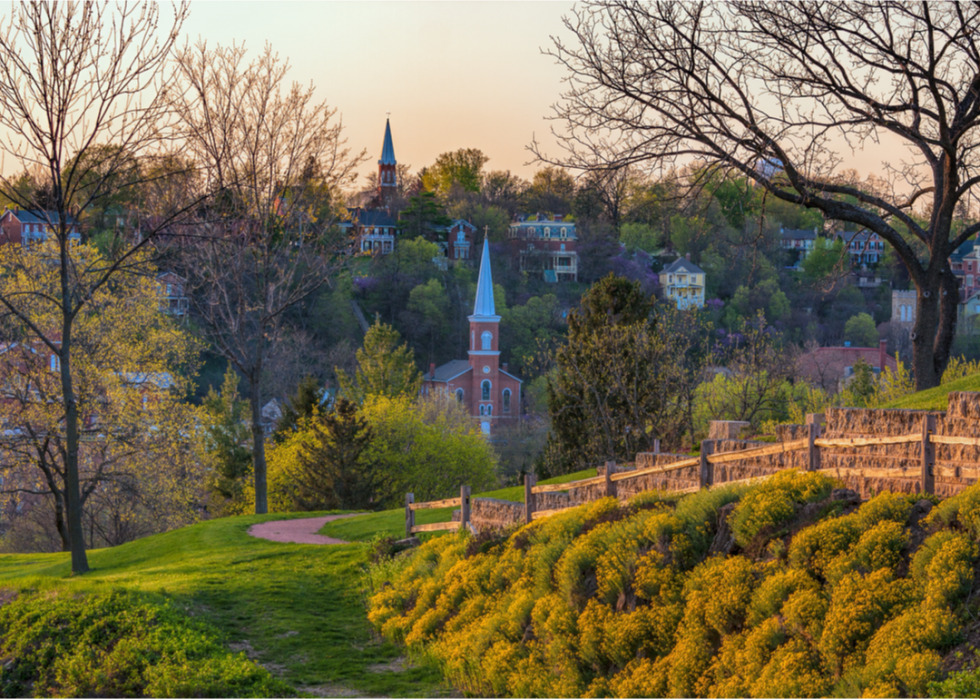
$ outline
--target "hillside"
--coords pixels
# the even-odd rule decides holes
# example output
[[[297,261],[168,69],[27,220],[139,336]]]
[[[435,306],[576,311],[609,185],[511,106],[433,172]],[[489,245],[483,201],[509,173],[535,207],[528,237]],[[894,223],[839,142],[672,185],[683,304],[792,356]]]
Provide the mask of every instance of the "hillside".
[[[390,585],[372,598],[369,617],[384,636],[434,660],[454,685],[481,695],[530,696],[975,696],[980,687],[973,645],[980,636],[976,576],[980,530],[980,484],[940,504],[886,492],[865,503],[821,474],[785,471],[759,485],[722,487],[680,497],[645,492],[623,507],[610,497],[532,523],[506,538],[449,536],[429,541],[412,555],[386,564]]]
[[[879,407],[887,409],[945,410],[947,406],[947,396],[950,392],[959,391],[966,391],[975,392],[980,391],[980,374],[968,376],[934,388],[914,393]]]

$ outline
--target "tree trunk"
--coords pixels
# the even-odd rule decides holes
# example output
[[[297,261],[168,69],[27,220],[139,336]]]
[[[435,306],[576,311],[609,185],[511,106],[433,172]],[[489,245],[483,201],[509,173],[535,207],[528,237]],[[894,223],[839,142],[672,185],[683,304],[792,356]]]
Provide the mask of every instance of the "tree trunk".
[[[73,574],[82,574],[89,570],[84,539],[79,469],[79,419],[77,402],[74,393],[71,372],[71,325],[67,309],[63,325],[60,357],[62,387],[65,410],[66,446],[65,473],[65,485],[67,505],[67,518]],[[67,263],[62,265],[64,304],[70,303],[67,281]]]
[[[948,269],[939,275],[928,275],[925,283],[917,287],[917,307],[912,336],[913,352],[912,365],[916,390],[920,391],[939,386],[950,357],[951,344],[954,337],[959,299],[959,288],[955,276]]]
[[[249,376],[250,386],[250,399],[252,419],[253,455],[253,464],[255,499],[255,514],[266,514],[268,510],[267,483],[267,468],[264,447],[265,437],[261,421],[261,414],[259,378],[259,374],[257,371],[254,376]]]
[[[62,551],[70,551],[70,538],[65,517],[63,496],[60,492],[54,491],[56,528],[62,541]]]

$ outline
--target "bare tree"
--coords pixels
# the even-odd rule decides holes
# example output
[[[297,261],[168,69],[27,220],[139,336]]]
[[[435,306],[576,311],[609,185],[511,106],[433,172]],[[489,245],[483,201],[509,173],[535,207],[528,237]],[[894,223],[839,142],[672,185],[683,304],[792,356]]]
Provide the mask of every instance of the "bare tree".
[[[0,124],[5,132],[0,148],[25,168],[44,173],[48,187],[44,203],[6,177],[0,176],[0,194],[21,208],[40,210],[59,276],[56,292],[21,290],[0,296],[0,308],[18,323],[26,336],[43,344],[58,358],[64,419],[61,425],[65,447],[64,469],[67,531],[70,539],[72,571],[86,573],[88,565],[82,531],[82,504],[78,470],[80,427],[72,333],[77,315],[118,271],[135,271],[133,253],[155,233],[148,229],[140,244],[121,250],[113,260],[80,265],[69,253],[73,242],[73,220],[119,187],[132,185],[118,174],[129,171],[132,158],[152,153],[160,141],[168,114],[167,95],[171,79],[167,60],[188,10],[186,2],[174,7],[172,21],[161,23],[161,9],[157,4],[49,3],[40,1],[15,5],[0,25]],[[93,175],[90,155],[99,157],[97,174]],[[39,317],[54,319],[41,325]]]
[[[243,47],[209,49],[204,43],[182,51],[178,62],[186,87],[175,103],[188,149],[195,160],[208,191],[214,195],[196,228],[197,242],[185,246],[191,303],[209,342],[247,379],[251,409],[256,513],[267,512],[265,440],[260,418],[263,405],[262,378],[271,348],[279,341],[286,311],[318,289],[341,262],[345,241],[337,237],[333,216],[340,201],[340,186],[348,182],[364,155],[351,156],[341,137],[342,124],[334,119],[336,110],[313,100],[313,88],[285,82],[288,66],[268,46],[256,60],[248,61]]]
[[[551,53],[569,70],[568,87],[555,113],[569,128],[561,137],[568,152],[562,163],[572,167],[617,166],[648,161],[669,166],[678,160],[695,161],[708,172],[729,171],[749,178],[779,199],[822,211],[826,218],[850,222],[875,232],[893,246],[916,286],[919,306],[913,337],[916,385],[920,389],[937,385],[948,361],[960,291],[948,263],[949,253],[980,230],[980,224],[971,224],[954,234],[953,219],[959,203],[976,199],[980,176],[977,158],[980,98],[980,5],[961,3],[910,3],[879,0],[866,2],[698,3],[660,2],[650,5],[622,1],[589,3],[565,21],[577,44],[557,40]],[[834,176],[841,162],[840,150],[887,138],[901,155],[884,167],[889,189],[865,188]],[[902,233],[928,248],[921,255]],[[916,202],[925,202],[922,220],[915,215]],[[535,143],[531,150],[548,161]]]

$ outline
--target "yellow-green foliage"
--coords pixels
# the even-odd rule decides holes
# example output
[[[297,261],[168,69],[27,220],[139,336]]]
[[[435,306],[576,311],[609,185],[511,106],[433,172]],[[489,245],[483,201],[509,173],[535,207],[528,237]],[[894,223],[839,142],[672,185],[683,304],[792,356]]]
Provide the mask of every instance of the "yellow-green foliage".
[[[943,678],[941,658],[959,639],[963,603],[974,584],[973,565],[979,554],[971,523],[980,519],[971,503],[980,499],[969,491],[931,518],[937,530],[915,551],[909,551],[908,519],[912,497],[882,494],[845,517],[827,501],[826,518],[793,534],[786,557],[773,557],[756,546],[757,561],[745,556],[707,556],[722,505],[739,501],[741,533],[752,543],[765,528],[792,530],[778,503],[821,502],[829,493],[829,480],[811,475],[783,474],[761,486],[702,491],[674,502],[658,495],[640,498],[623,508],[611,497],[534,522],[499,544],[467,557],[467,534],[441,537],[424,544],[397,571],[391,585],[371,598],[370,619],[384,635],[438,662],[454,685],[474,694],[513,696],[897,696],[924,695]]]
[[[759,533],[765,531],[776,533],[794,518],[797,505],[826,499],[830,494],[833,481],[822,473],[802,473],[797,471],[787,470],[776,474],[752,490],[743,497],[733,512],[730,520],[735,540],[741,547],[747,547]]]

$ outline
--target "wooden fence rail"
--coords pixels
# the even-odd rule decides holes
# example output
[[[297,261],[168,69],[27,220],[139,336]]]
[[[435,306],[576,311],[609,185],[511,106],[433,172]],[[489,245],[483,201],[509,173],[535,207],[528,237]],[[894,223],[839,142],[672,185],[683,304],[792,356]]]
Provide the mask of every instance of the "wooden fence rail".
[[[921,430],[902,435],[864,438],[822,438],[823,414],[809,414],[806,421],[809,428],[807,438],[742,450],[715,453],[716,441],[702,440],[699,456],[649,468],[617,471],[615,462],[606,462],[605,473],[601,476],[558,484],[538,485],[536,475],[525,475],[524,519],[526,523],[560,512],[567,508],[541,510],[537,508],[539,494],[565,492],[584,487],[602,485],[604,496],[616,496],[618,482],[650,475],[664,474],[686,468],[698,467],[698,487],[678,489],[673,492],[694,492],[702,488],[763,480],[764,476],[729,481],[715,482],[713,466],[768,456],[807,452],[805,470],[845,476],[887,478],[918,478],[922,493],[935,493],[935,444],[980,446],[980,438],[936,435],[936,419],[934,415],[924,415]],[[474,532],[470,519],[470,487],[462,486],[460,497],[415,504],[413,493],[406,494],[406,536],[421,532],[468,528]],[[908,443],[920,443],[920,468],[825,468],[822,463],[823,449],[854,448]],[[461,507],[461,521],[419,525],[415,524],[415,510],[457,506]],[[954,469],[943,468],[943,476],[948,471],[976,471],[980,478],[980,469],[958,467]]]

